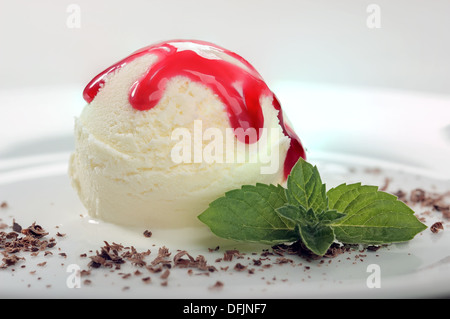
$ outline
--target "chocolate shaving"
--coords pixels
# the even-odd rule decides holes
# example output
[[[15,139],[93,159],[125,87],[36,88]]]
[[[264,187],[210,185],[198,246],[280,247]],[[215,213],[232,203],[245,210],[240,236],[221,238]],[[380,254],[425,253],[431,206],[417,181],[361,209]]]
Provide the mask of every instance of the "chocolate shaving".
[[[104,240],[105,246],[100,247],[100,251],[101,252],[97,251],[95,256],[90,256],[91,261],[87,266],[94,268],[105,267],[112,268],[114,265],[116,268],[120,268],[120,264],[122,264],[125,262],[122,257],[119,253],[123,250],[124,247],[122,245],[114,243],[110,244]]]
[[[445,198],[450,196],[450,192],[440,193],[442,194],[429,192],[419,188],[416,188],[410,192],[409,201],[406,193],[400,190],[393,195],[397,195],[399,199],[405,202],[406,204],[419,205],[422,207],[429,207],[436,211],[441,212],[444,218],[450,219],[450,205],[445,202]],[[426,213],[429,214],[428,210]]]
[[[21,257],[12,257],[12,254],[23,252],[30,252],[32,256],[38,255],[39,251],[44,251],[56,245],[53,239],[46,240],[43,237],[48,234],[42,227],[37,225],[34,223],[28,228],[24,229],[17,223],[13,219],[12,232],[8,232],[0,231],[0,248],[1,252],[5,257],[3,263],[0,267],[5,268],[14,264],[20,260],[25,260]]]
[[[164,246],[158,249],[158,256],[150,263],[154,266],[160,264],[166,265],[166,266],[170,267],[170,260],[168,260],[168,258],[171,254],[168,249],[168,248]]]
[[[22,234],[27,235],[29,235],[35,238],[40,238],[49,234],[39,225],[36,225],[35,221],[32,225],[25,229],[23,229],[21,230]]]
[[[81,277],[86,276],[91,274],[91,271],[89,270],[82,270],[81,269],[80,274]]]
[[[224,283],[220,281],[216,281],[216,282],[213,286],[209,287],[209,289],[214,290],[218,290],[223,288],[224,284]]]
[[[425,195],[425,191],[421,189],[413,189],[415,190],[411,191],[410,198],[411,202],[414,203],[419,203],[424,202],[426,198]]]
[[[408,202],[407,198],[407,194],[403,191],[402,190],[398,190],[398,191],[392,194],[396,196],[398,200],[402,201],[407,204]]]
[[[226,261],[232,261],[233,257],[242,258],[243,258],[242,254],[237,250],[226,250],[224,254],[223,260]]]
[[[436,210],[442,213],[443,217],[449,219],[450,219],[450,205],[434,204],[433,207]]]
[[[151,277],[144,277],[146,278],[142,278],[142,280],[144,283],[148,283],[147,284],[151,282]]]
[[[90,267],[94,268],[98,268],[102,266],[103,265],[105,265],[105,261],[106,261],[103,257],[97,256],[91,256],[91,262],[87,265]]]
[[[289,245],[284,244],[278,245],[272,247],[274,251],[276,251],[278,255],[282,252],[292,255],[296,255],[310,259],[333,258],[346,252],[352,249],[355,245],[341,245],[337,243],[333,243],[324,255],[325,256],[319,256],[310,251],[301,241],[297,241]]]
[[[204,270],[212,272],[218,270],[213,266],[208,265],[206,260],[204,256],[202,255],[197,256],[195,259],[185,251],[183,251],[185,250],[181,251],[175,255],[173,260],[174,262],[174,266],[182,268],[196,268],[200,270]],[[187,259],[182,257],[186,256],[188,258]]]
[[[261,266],[262,265],[262,261],[259,259],[253,259],[253,265],[256,266]]]
[[[22,229],[22,228],[18,223],[17,224],[13,218],[13,223],[12,227],[13,231],[18,232],[16,233],[21,233]]]
[[[185,268],[190,267],[190,266],[195,264],[195,259],[185,251],[183,250],[176,254],[173,259],[174,261],[174,265],[178,267]],[[188,258],[189,259],[182,258],[183,256],[187,256]]]
[[[152,236],[152,232],[148,230],[145,230],[143,234],[145,237],[150,238]]]
[[[136,250],[132,245],[130,249],[122,254],[122,257],[125,258],[133,264],[131,265],[142,267],[146,266],[146,261],[144,261],[145,256],[147,256],[151,254],[150,250],[141,253]]]
[[[240,263],[236,263],[234,267],[234,270],[238,271],[242,271],[246,269],[248,267],[246,266],[245,266]]]
[[[2,259],[3,263],[4,264],[0,265],[0,268],[6,268],[10,266],[15,265],[19,260],[23,260],[26,258],[15,256],[17,255],[10,255],[6,257],[5,257]]]
[[[276,260],[276,264],[280,264],[293,263],[293,260],[289,258],[283,257],[278,257]]]
[[[169,277],[170,273],[169,269],[166,269],[160,276],[161,279],[167,279]]]
[[[132,274],[130,273],[120,273],[118,274],[122,276],[122,279],[126,279],[132,276]]]
[[[437,222],[433,224],[430,228],[431,232],[436,233],[440,232],[439,231],[444,229],[442,222]]]
[[[384,185],[378,190],[382,191],[386,191],[389,187],[389,185],[391,181],[391,179],[386,177],[384,183]]]
[[[149,272],[153,273],[157,273],[161,272],[163,268],[162,269],[162,265],[160,265],[156,267],[152,266],[147,266],[146,268]]]

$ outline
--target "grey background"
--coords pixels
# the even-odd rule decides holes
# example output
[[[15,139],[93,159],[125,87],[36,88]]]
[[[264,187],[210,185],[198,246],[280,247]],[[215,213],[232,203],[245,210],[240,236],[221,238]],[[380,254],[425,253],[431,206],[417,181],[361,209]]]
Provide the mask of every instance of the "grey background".
[[[157,41],[178,38],[198,39],[210,41],[235,51],[251,61],[269,83],[281,79],[312,83],[322,83],[393,88],[450,94],[450,35],[450,1],[438,0],[378,0],[374,1],[356,0],[281,0],[275,1],[261,0],[193,1],[171,0],[119,0],[69,0],[0,0],[0,89],[48,84],[60,84],[67,83],[84,85],[98,72],[137,49]],[[369,29],[366,22],[370,14],[366,9],[371,3],[380,7],[381,28]],[[80,28],[69,28],[66,23],[71,13],[66,11],[71,3],[80,7]]]

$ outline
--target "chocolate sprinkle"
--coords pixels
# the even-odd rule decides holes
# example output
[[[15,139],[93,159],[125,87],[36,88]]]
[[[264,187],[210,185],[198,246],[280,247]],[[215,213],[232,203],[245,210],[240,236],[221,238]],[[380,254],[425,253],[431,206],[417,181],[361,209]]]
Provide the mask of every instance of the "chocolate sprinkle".
[[[31,256],[36,256],[39,251],[46,251],[46,255],[49,254],[46,250],[56,245],[53,238],[47,240],[42,238],[49,234],[40,226],[34,223],[24,230],[14,219],[12,227],[13,232],[8,232],[0,231],[0,249],[4,255],[3,262],[0,266],[0,268],[6,268],[17,263],[17,262],[26,258],[22,257],[16,257],[14,254],[21,252],[29,252]]]
[[[150,238],[152,236],[152,232],[148,230],[145,230],[143,234],[145,237]]]
[[[18,223],[17,224],[13,218],[13,223],[12,227],[13,231],[18,232],[16,233],[21,233],[22,229],[22,228]]]
[[[216,281],[216,282],[213,286],[209,287],[209,289],[214,290],[219,290],[223,288],[224,284],[224,283],[220,281]]]
[[[442,222],[437,222],[433,224],[430,228],[431,232],[434,233],[438,233],[439,231],[444,229]]]
[[[21,232],[26,235],[29,235],[35,238],[40,238],[49,234],[49,233],[44,230],[40,225],[36,225],[35,221],[33,224],[26,229],[22,229],[22,231]]]

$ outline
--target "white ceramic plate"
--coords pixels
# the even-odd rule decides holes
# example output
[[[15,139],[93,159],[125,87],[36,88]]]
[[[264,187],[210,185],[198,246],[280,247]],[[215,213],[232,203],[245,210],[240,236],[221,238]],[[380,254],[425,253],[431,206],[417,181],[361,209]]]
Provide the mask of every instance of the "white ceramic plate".
[[[10,225],[13,219],[25,228],[36,221],[56,239],[57,245],[51,249],[53,256],[20,254],[27,259],[0,271],[0,297],[111,298],[249,298],[434,297],[450,297],[450,222],[435,210],[428,215],[423,214],[427,207],[413,207],[429,226],[438,221],[444,222],[444,230],[435,234],[428,229],[408,243],[394,244],[374,252],[354,250],[331,259],[309,261],[299,256],[284,256],[292,261],[279,265],[276,254],[261,262],[271,267],[255,266],[253,262],[268,247],[242,244],[220,239],[211,234],[208,229],[172,231],[153,230],[150,239],[143,236],[144,229],[125,228],[90,219],[72,189],[66,172],[68,158],[72,148],[71,129],[72,116],[82,110],[75,107],[44,125],[29,121],[28,127],[19,127],[18,104],[37,100],[31,92],[3,92],[0,96],[3,108],[0,112],[3,118],[2,135],[10,137],[0,143],[0,201],[8,202],[8,207],[0,210],[1,221]],[[308,86],[292,83],[278,83],[274,90],[308,149],[309,161],[317,165],[327,187],[353,182],[383,186],[388,177],[390,181],[387,191],[422,189],[432,192],[444,192],[450,190],[448,125],[450,121],[448,114],[449,98],[398,92]],[[139,251],[151,250],[149,262],[157,255],[159,247],[166,246],[173,256],[180,250],[186,250],[194,257],[202,255],[219,271],[208,273],[195,269],[188,275],[188,269],[172,267],[168,279],[162,279],[159,274],[125,263],[120,270],[93,269],[90,276],[81,277],[79,288],[73,288],[75,270],[88,269],[89,258],[80,255],[93,255],[105,242],[134,246]],[[58,114],[65,98],[70,99],[79,88],[60,91],[59,100],[42,99],[38,104],[46,105],[48,114]],[[217,262],[227,249],[238,249],[244,258]],[[379,287],[370,288],[373,269],[377,269]],[[55,88],[50,88],[39,95],[54,96]],[[242,271],[234,270],[236,262],[248,267]],[[224,284],[219,290],[212,288],[218,280]],[[142,278],[151,276],[151,283],[143,283]],[[56,237],[58,231],[66,236]],[[208,251],[219,246],[219,251]],[[142,274],[133,274],[138,269]]]

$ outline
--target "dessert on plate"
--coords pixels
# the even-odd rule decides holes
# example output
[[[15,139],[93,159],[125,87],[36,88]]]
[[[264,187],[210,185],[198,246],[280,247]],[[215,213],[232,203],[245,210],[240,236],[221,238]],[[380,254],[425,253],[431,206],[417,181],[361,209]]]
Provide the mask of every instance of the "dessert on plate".
[[[208,207],[209,203],[226,192],[246,184],[264,183],[269,184],[283,184],[297,160],[306,156],[300,140],[289,124],[276,97],[253,66],[237,54],[211,43],[192,40],[172,40],[151,45],[137,51],[101,72],[89,82],[82,94],[87,103],[79,117],[75,119],[75,151],[70,158],[69,173],[72,183],[89,214],[95,218],[123,225],[144,225],[150,227],[169,228],[201,225],[196,216]]]

